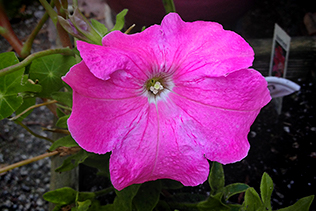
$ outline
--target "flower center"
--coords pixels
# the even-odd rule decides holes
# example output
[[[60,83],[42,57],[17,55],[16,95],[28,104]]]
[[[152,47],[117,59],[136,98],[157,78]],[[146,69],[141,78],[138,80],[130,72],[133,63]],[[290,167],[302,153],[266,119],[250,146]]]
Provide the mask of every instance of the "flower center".
[[[154,94],[155,95],[156,95],[161,92],[164,88],[164,86],[162,84],[162,79],[154,77],[154,78],[148,80],[146,84],[146,86],[147,90]]]

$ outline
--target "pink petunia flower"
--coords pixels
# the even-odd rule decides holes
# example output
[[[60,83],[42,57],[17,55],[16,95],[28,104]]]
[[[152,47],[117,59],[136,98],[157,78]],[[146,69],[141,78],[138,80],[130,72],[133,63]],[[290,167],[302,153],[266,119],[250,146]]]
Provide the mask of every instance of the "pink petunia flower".
[[[82,148],[88,151],[101,154],[112,151],[110,159],[110,177],[113,185],[118,191],[133,184],[164,178],[176,180],[187,186],[194,186],[202,183],[208,178],[209,166],[207,159],[225,164],[239,161],[247,155],[249,148],[247,137],[250,127],[262,107],[270,101],[270,96],[265,79],[255,70],[247,68],[252,65],[254,54],[252,48],[236,33],[224,30],[220,24],[202,21],[188,23],[182,21],[177,13],[169,13],[162,21],[161,25],[153,25],[140,33],[128,35],[115,30],[103,38],[101,46],[78,41],[77,45],[83,61],[72,67],[63,80],[73,88],[73,107],[68,123],[70,133]]]

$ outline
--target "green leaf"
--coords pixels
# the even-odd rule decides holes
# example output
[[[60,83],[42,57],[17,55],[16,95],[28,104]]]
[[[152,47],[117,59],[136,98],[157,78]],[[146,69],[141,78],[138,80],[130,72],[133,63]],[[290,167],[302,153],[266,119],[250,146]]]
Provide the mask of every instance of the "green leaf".
[[[63,137],[57,140],[53,143],[49,149],[51,151],[53,151],[59,147],[73,147],[78,146],[78,145],[73,138],[69,135],[64,137]]]
[[[240,183],[233,183],[235,184],[231,184],[224,187],[221,192],[222,192],[224,197],[224,201],[226,201],[232,196],[236,194],[238,194],[246,191],[249,187],[248,185]]]
[[[142,184],[133,200],[133,203],[136,208],[137,211],[149,211],[154,209],[157,204],[158,203],[161,189],[161,181],[159,180],[155,180],[157,181],[153,181],[147,182]]]
[[[260,198],[258,193],[254,190],[256,189],[249,187],[251,188],[248,188],[245,194],[243,206],[244,210],[248,211],[252,211],[263,210],[264,207],[262,202]]]
[[[128,11],[129,10],[125,9],[123,10],[118,14],[117,14],[116,18],[116,22],[114,27],[109,31],[112,31],[119,30],[119,31],[123,29],[125,23],[125,19],[124,21],[126,15]]]
[[[200,202],[197,206],[200,211],[228,211],[229,209],[229,207],[223,204],[221,198],[222,200],[223,194],[221,193],[219,193],[213,196],[209,196],[207,200],[205,201]]]
[[[169,179],[161,179],[162,185],[162,189],[179,189],[183,187],[184,187],[183,184],[177,181]]]
[[[30,83],[32,82],[28,81],[29,76],[27,75],[23,75],[22,80],[21,92],[32,92],[36,93],[41,92],[42,88],[41,85]]]
[[[260,187],[261,194],[261,198],[266,209],[267,210],[272,210],[271,203],[271,197],[273,190],[273,182],[270,176],[265,172],[262,177]]]
[[[67,187],[62,187],[64,188],[57,189],[53,191],[46,192],[43,196],[43,197],[46,201],[51,202],[55,204],[63,205],[67,205],[72,203],[75,202],[77,191],[76,191],[71,188]]]
[[[101,23],[94,19],[91,19],[91,23],[92,25],[101,36],[102,37],[106,35],[108,31],[108,30],[105,26],[105,25]]]
[[[225,183],[224,172],[222,165],[222,164],[219,163],[214,161],[212,165],[212,166],[208,179],[209,184],[211,188],[211,194],[217,194],[219,190],[220,190],[224,187]]]
[[[141,185],[139,184],[135,184],[130,186],[129,186],[120,191],[115,190],[116,194],[116,196],[113,203],[113,211],[132,211],[132,202],[138,191]]]
[[[84,161],[89,155],[89,153],[84,150],[81,150],[75,154],[71,155],[64,160],[63,164],[59,167],[54,170],[57,172],[62,172],[71,170],[78,166],[80,163],[84,162]]]
[[[77,206],[77,211],[88,211],[88,208],[89,210],[91,204],[91,200],[87,200],[82,202],[77,201],[78,207]]]
[[[302,198],[295,203],[295,204],[285,208],[280,209],[277,211],[308,211],[312,202],[314,198],[314,195],[313,195],[306,197]]]
[[[51,94],[51,97],[61,103],[62,103],[71,108],[72,106],[72,92],[55,92]]]
[[[63,128],[68,128],[67,121],[70,116],[71,115],[65,115],[67,116],[63,116],[58,119],[56,123],[56,127]]]
[[[22,83],[22,79],[24,71],[24,67],[22,69],[0,77],[0,120],[8,117],[17,109],[22,105],[23,101],[23,100],[22,96],[17,94],[21,91]],[[18,59],[17,58],[14,53],[15,52],[7,52],[5,53],[1,53],[0,56],[0,69],[2,69],[15,64],[19,63]]]
[[[40,97],[50,98],[52,93],[60,90],[64,85],[64,84],[61,78],[64,75],[69,71],[70,67],[75,64],[75,58],[72,56],[65,56],[58,54],[54,54],[52,55],[45,56],[34,60],[31,65],[29,73],[30,77],[33,81],[38,80],[40,85],[42,86],[42,91],[37,95]]]
[[[22,105],[15,111],[17,115],[18,114],[19,114],[28,108],[36,104],[36,98],[26,98],[25,100],[24,98]],[[27,112],[17,119],[17,121],[21,121],[30,114],[33,110],[32,108],[31,110]]]
[[[110,153],[103,154],[99,155],[99,154],[90,153],[89,157],[83,162],[83,164],[94,168],[98,169],[97,175],[106,176],[104,177],[109,177],[109,165]]]

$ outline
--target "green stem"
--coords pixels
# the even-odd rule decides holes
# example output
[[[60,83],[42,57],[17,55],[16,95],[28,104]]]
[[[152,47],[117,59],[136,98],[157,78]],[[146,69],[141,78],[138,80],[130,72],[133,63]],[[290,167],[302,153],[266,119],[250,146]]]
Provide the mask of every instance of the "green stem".
[[[172,12],[176,12],[175,6],[173,0],[162,0],[166,13],[167,14]]]
[[[42,5],[45,9],[46,11],[49,15],[55,26],[56,26],[56,25],[58,21],[57,16],[58,16],[57,14],[51,5],[45,0],[39,0]]]
[[[46,21],[48,20],[49,16],[48,12],[46,11],[43,16],[26,41],[23,45],[23,47],[21,51],[21,58],[24,58],[30,55],[31,50],[33,42],[35,38],[43,26]],[[52,0],[50,5],[52,6],[50,7],[54,7],[54,1]]]
[[[114,187],[110,187],[99,191],[94,192],[96,197],[98,196],[105,195],[115,190]]]
[[[29,132],[29,133],[38,138],[44,139],[52,143],[54,143],[54,141],[46,137],[42,136],[38,134],[37,134],[31,130],[25,125],[20,121],[14,121],[21,126]]]
[[[0,70],[0,77],[8,74],[18,70],[28,65],[35,59],[45,56],[53,54],[61,54],[74,56],[74,52],[70,49],[68,47],[66,48],[54,49],[50,49],[35,53],[29,56],[21,62],[19,63],[8,67]]]

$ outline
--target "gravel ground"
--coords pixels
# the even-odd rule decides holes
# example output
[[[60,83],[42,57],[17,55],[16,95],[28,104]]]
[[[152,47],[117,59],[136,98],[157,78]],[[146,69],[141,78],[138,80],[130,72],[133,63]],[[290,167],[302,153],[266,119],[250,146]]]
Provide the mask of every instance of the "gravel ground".
[[[49,191],[50,173],[50,158],[46,158],[35,162],[12,170],[0,176],[0,210],[32,210],[37,211],[44,210],[48,210],[48,203],[42,198],[42,194]],[[44,154],[50,146],[50,142],[35,137],[28,133],[20,126],[11,121],[3,120],[0,123],[0,165],[15,163],[39,155]],[[53,117],[49,110],[43,107],[37,109],[25,119],[23,121],[31,130],[43,136],[50,136],[51,134],[42,131],[41,127],[47,127],[52,126],[53,122],[51,121]]]

